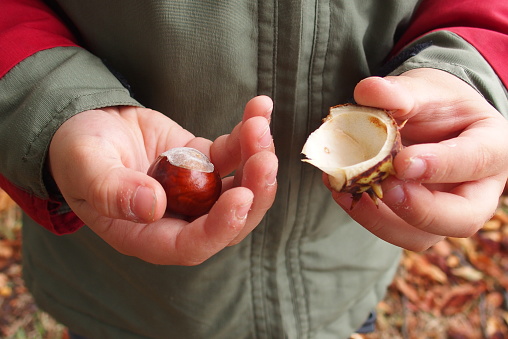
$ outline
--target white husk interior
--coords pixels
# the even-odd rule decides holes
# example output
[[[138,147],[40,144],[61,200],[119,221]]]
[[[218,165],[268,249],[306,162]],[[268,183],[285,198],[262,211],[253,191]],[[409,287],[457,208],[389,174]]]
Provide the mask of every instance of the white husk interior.
[[[396,135],[397,127],[390,118],[381,110],[366,107],[350,106],[342,106],[332,110],[327,120],[315,131],[309,137],[301,152],[308,158],[303,160],[319,168],[326,173],[335,178],[338,185],[342,186],[346,180],[365,171],[382,160],[391,152]]]

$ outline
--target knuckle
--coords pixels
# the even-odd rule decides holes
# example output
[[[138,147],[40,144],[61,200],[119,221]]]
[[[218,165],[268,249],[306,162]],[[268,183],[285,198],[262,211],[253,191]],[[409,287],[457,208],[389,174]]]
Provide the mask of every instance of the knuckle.
[[[384,219],[380,218],[376,218],[372,223],[368,224],[364,224],[363,226],[372,233],[374,234],[378,234],[383,233],[384,230],[386,226],[386,223]]]
[[[496,156],[492,152],[490,148],[486,147],[482,147],[482,151],[474,152],[473,156],[475,157],[473,164],[475,164],[472,169],[472,177],[476,179],[477,178],[481,178],[485,176],[485,169],[492,169],[492,164],[496,164]]]
[[[110,216],[115,215],[117,205],[122,209],[128,208],[129,204],[127,197],[127,192],[123,192],[121,191],[117,192],[111,189],[112,187],[116,187],[117,180],[117,176],[112,175],[111,171],[99,174],[95,177],[90,184],[89,189],[89,194],[88,194],[91,204],[100,214]]]
[[[412,226],[413,226],[425,232],[430,233],[436,233],[432,231],[440,226],[436,225],[440,222],[437,219],[437,215],[433,214],[431,210],[428,210],[424,213],[422,213],[413,215],[413,221],[411,222]]]

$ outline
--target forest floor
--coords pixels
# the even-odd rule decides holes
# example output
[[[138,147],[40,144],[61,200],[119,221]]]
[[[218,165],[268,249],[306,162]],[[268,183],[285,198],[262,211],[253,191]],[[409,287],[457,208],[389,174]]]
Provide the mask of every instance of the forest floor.
[[[377,332],[367,335],[353,335],[352,339],[423,339],[495,339],[508,338],[508,195],[504,195],[495,214],[475,236],[465,239],[447,238],[426,251],[419,253],[404,251],[397,274],[384,299],[377,307]],[[47,314],[38,309],[23,283],[21,260],[20,211],[12,200],[0,189],[0,337],[10,339],[67,339],[68,335],[64,326],[58,323]]]

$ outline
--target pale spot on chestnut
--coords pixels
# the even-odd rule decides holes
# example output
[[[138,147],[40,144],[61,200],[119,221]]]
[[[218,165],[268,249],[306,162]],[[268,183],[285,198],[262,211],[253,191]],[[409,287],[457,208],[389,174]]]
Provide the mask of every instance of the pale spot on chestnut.
[[[167,205],[166,212],[176,214],[192,217],[197,217],[207,213],[220,196],[222,187],[222,182],[219,174],[212,163],[204,154],[193,148],[185,147],[177,147],[169,150],[161,154],[152,164],[148,170],[147,174],[157,180],[163,187],[166,193],[167,199]]]

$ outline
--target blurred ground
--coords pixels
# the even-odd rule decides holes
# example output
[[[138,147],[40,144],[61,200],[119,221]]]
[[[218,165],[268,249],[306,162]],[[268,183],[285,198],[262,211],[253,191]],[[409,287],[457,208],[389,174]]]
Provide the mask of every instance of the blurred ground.
[[[437,339],[495,339],[508,338],[508,198],[505,194],[500,200],[499,208],[496,213],[475,236],[467,239],[446,239],[423,253],[404,252],[397,275],[389,289],[386,297],[378,306],[377,333],[366,335],[354,335],[354,339],[414,339],[428,338]],[[0,337],[11,339],[67,339],[66,329],[45,313],[38,310],[31,297],[24,286],[21,275],[21,261],[20,213],[18,208],[4,192],[0,190]]]

